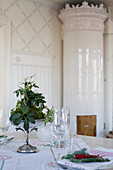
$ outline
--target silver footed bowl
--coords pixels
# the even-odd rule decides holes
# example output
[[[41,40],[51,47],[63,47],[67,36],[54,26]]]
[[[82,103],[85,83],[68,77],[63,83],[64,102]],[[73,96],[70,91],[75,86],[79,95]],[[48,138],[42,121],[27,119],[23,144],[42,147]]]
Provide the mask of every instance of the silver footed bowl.
[[[18,126],[14,125],[12,121],[11,123],[15,126],[16,126],[16,131],[20,130],[24,132],[26,136],[26,140],[24,145],[20,146],[17,150],[17,152],[22,153],[34,153],[39,152],[39,149],[36,148],[38,147],[30,145],[29,142],[29,136],[30,132],[34,130],[37,131],[39,125],[40,127],[44,122],[44,120],[40,119],[36,119],[35,122],[35,124],[31,123],[29,123],[29,129],[26,131],[25,132],[24,125],[24,121],[22,120]]]
[[[36,119],[35,122],[35,124],[34,124],[30,122],[29,123],[29,129],[30,129],[40,126],[44,124],[44,120],[42,119]],[[18,128],[23,128],[24,124],[24,120],[21,120],[20,124],[19,125],[15,125],[11,120],[11,124],[17,127]]]

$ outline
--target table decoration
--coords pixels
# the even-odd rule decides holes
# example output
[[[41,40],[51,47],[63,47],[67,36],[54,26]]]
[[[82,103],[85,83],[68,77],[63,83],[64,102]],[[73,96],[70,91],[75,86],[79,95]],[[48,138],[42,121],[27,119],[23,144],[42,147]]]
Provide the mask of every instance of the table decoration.
[[[34,79],[33,81],[34,76],[30,76],[30,77],[24,79],[24,81],[19,83],[19,89],[18,89],[15,91],[14,92],[19,99],[18,100],[16,104],[15,108],[11,109],[10,121],[11,121],[13,125],[17,126],[16,129],[17,130],[22,130],[26,135],[26,144],[18,148],[17,152],[31,153],[39,151],[35,146],[31,146],[29,143],[29,133],[34,130],[37,131],[39,125],[40,126],[43,122],[46,126],[46,123],[51,122],[52,122],[53,118],[53,108],[49,109],[45,103],[46,103],[45,98],[39,91],[39,86],[35,83]]]
[[[68,159],[61,159],[57,161],[60,166],[71,169],[72,167],[72,169],[75,168],[87,170],[103,169],[106,169],[110,167],[111,169],[113,166],[113,149],[108,149],[100,147],[96,148],[94,148],[86,151],[86,153],[89,153],[90,155],[95,154],[98,156],[99,154],[101,158],[101,155],[103,159],[109,159],[109,161],[99,162],[78,162],[80,163],[76,162],[73,162]],[[63,155],[67,156],[64,154],[63,154]]]
[[[98,154],[99,155],[92,155],[86,152],[86,151],[88,149],[84,148],[78,151],[74,151],[73,153],[65,155],[64,157],[63,155],[61,159],[68,159],[72,162],[80,163],[89,162],[106,162],[111,161],[107,158],[104,158]]]

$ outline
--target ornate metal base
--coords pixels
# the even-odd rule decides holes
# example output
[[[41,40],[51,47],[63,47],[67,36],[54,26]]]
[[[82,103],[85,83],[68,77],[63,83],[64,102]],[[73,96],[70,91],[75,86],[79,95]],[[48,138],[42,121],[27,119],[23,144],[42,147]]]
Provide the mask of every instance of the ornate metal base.
[[[36,148],[38,147],[32,146],[29,144],[23,144],[25,145],[21,146],[17,149],[17,152],[22,153],[34,153],[39,152],[39,149]]]

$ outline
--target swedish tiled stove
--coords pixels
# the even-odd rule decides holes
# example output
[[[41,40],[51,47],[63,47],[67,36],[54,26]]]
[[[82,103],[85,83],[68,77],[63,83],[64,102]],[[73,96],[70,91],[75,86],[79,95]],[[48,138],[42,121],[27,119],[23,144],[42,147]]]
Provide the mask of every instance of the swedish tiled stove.
[[[64,71],[63,69],[64,82],[63,101],[64,105],[70,105],[71,111],[71,133],[76,133],[76,129],[77,125],[76,120],[77,115],[96,115],[96,136],[103,136],[104,124],[104,116],[103,99],[104,101],[103,94],[103,40],[104,22],[108,17],[108,15],[102,4],[99,6],[94,6],[93,4],[89,5],[87,2],[83,2],[81,6],[79,5],[74,6],[70,7],[70,5],[66,4],[65,9],[60,10],[59,18],[63,22],[63,26],[64,54]]]

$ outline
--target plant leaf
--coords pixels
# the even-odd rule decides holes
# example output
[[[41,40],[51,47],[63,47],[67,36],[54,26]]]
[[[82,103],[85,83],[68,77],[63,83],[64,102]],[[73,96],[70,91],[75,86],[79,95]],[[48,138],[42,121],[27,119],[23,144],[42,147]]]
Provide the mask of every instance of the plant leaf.
[[[24,129],[27,131],[29,128],[29,122],[25,117],[24,124]]]
[[[22,119],[22,117],[18,119],[17,118],[14,122],[13,120],[14,125],[19,125]]]
[[[23,116],[21,115],[23,114],[17,113],[15,113],[10,116],[10,120],[14,120],[13,121]]]
[[[30,89],[28,93],[26,93],[30,96],[28,97],[35,97],[35,95],[33,91],[31,90]]]
[[[29,113],[27,116],[28,118],[34,116],[36,114],[32,113]]]
[[[39,86],[37,86],[34,82],[33,86],[36,88],[39,88]]]
[[[41,95],[43,94],[39,93],[35,95],[37,99],[39,99],[43,96]]]
[[[26,107],[25,104],[23,102],[21,103],[22,111],[24,114],[28,113],[29,109],[29,108],[28,104]]]
[[[17,91],[16,95],[18,98],[19,94],[19,91]]]
[[[28,118],[31,123],[35,124],[35,119],[31,117]]]

